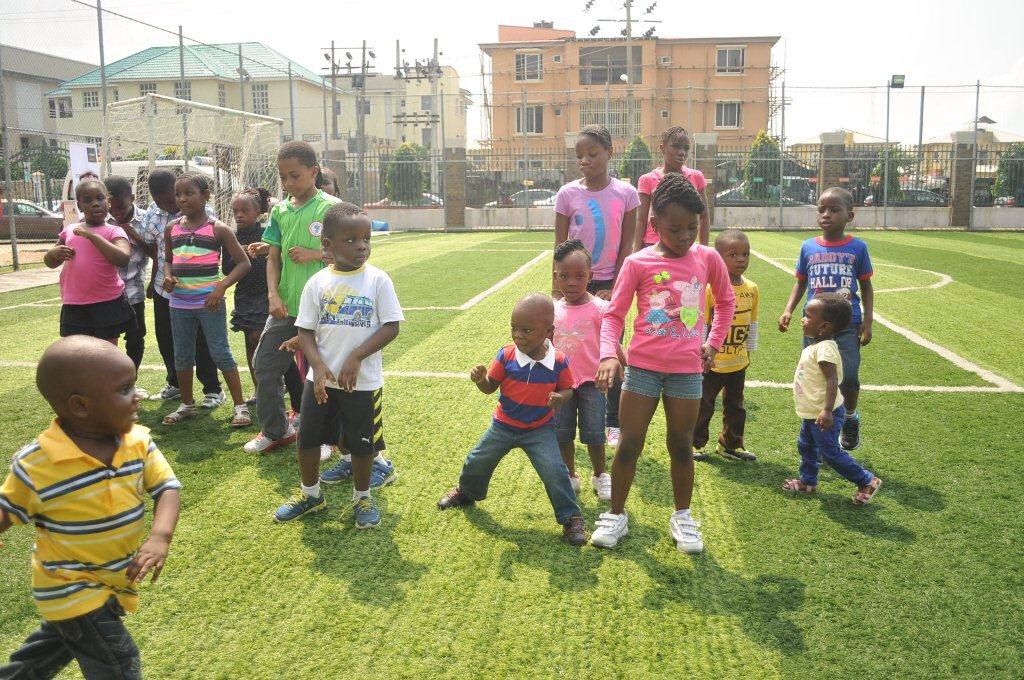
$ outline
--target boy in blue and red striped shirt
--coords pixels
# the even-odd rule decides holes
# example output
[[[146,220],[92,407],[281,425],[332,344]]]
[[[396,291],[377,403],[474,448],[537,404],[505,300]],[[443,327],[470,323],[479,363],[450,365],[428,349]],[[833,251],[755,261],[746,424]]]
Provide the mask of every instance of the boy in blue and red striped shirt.
[[[577,547],[586,542],[580,511],[567,469],[560,455],[553,424],[553,414],[572,394],[572,374],[564,354],[554,348],[550,341],[554,326],[554,307],[551,298],[539,293],[530,293],[518,300],[511,314],[512,343],[502,347],[488,369],[481,364],[472,369],[470,376],[482,393],[489,394],[501,389],[491,424],[467,455],[463,465],[458,484],[437,502],[439,509],[467,506],[485,498],[493,471],[504,456],[517,447],[524,450],[542,481],[558,522],[563,525],[563,540]]]

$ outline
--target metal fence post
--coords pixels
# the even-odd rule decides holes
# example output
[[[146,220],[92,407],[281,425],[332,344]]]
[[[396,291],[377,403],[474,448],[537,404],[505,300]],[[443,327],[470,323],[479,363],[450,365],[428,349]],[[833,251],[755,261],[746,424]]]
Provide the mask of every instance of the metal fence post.
[[[16,222],[14,204],[13,188],[11,175],[9,132],[7,124],[2,56],[0,56],[0,142],[3,148],[4,182],[5,188],[4,192],[7,205],[8,222],[12,253],[12,264],[15,271],[19,269]],[[3,202],[0,200],[0,213],[3,212]],[[0,55],[2,55],[3,48],[0,44]]]

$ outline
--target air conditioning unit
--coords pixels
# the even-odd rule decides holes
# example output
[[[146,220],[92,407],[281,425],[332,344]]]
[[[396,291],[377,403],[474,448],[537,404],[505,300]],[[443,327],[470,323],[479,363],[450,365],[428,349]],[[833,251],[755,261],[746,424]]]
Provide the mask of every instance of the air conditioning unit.
[[[661,56],[660,59],[660,65],[665,66],[671,65],[672,61],[670,56]]]
[[[665,119],[669,118],[669,111],[664,109],[660,111],[660,114],[661,118],[665,118]]]
[[[554,108],[553,106],[554,116],[559,117],[562,115],[562,107],[558,106],[555,106]]]
[[[553,55],[552,60],[555,63],[561,63],[562,59],[561,55]]]

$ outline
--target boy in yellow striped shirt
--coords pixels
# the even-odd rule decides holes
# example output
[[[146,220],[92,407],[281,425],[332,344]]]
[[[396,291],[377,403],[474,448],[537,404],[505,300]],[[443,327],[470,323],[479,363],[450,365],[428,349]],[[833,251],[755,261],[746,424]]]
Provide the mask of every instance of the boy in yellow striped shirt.
[[[180,509],[180,484],[146,429],[137,424],[136,369],[131,359],[111,343],[84,336],[69,336],[51,344],[37,366],[36,384],[57,415],[36,440],[14,455],[9,475],[0,488],[0,534],[14,524],[35,524],[37,537],[32,555],[32,591],[43,622],[0,669],[0,677],[52,677],[73,659],[77,661],[85,678],[141,678],[139,651],[121,620],[125,611],[135,611],[139,600],[135,585],[151,572],[154,582],[162,569]],[[143,542],[146,493],[156,501],[150,536]]]

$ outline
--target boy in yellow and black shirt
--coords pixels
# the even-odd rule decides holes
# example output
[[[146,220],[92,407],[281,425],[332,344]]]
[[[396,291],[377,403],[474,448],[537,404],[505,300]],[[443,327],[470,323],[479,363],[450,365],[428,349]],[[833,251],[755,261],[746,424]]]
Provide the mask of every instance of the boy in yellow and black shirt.
[[[707,460],[704,449],[709,439],[709,423],[713,415],[718,394],[722,391],[723,425],[716,449],[719,454],[729,459],[745,461],[756,460],[756,456],[745,449],[743,440],[746,414],[743,396],[746,369],[749,364],[749,352],[756,349],[759,294],[757,284],[742,276],[749,263],[750,245],[747,237],[742,231],[727,228],[715,238],[715,247],[726,263],[736,300],[736,305],[729,333],[710,370],[704,374],[699,413],[693,436],[694,460]],[[712,322],[715,301],[709,287],[706,291],[705,320],[707,330]]]
[[[14,524],[34,524],[36,536],[32,559],[32,593],[43,622],[0,669],[0,678],[54,676],[73,659],[77,661],[85,678],[141,678],[139,651],[120,619],[126,611],[134,611],[139,601],[135,585],[151,572],[154,582],[163,567],[180,508],[180,483],[144,427],[136,425],[139,396],[135,391],[136,371],[132,360],[111,343],[85,336],[70,336],[55,342],[45,351],[37,367],[37,386],[58,415],[36,440],[20,450],[11,461],[11,471],[0,489],[0,533]],[[145,496],[155,499],[154,517],[149,537],[145,539]]]

